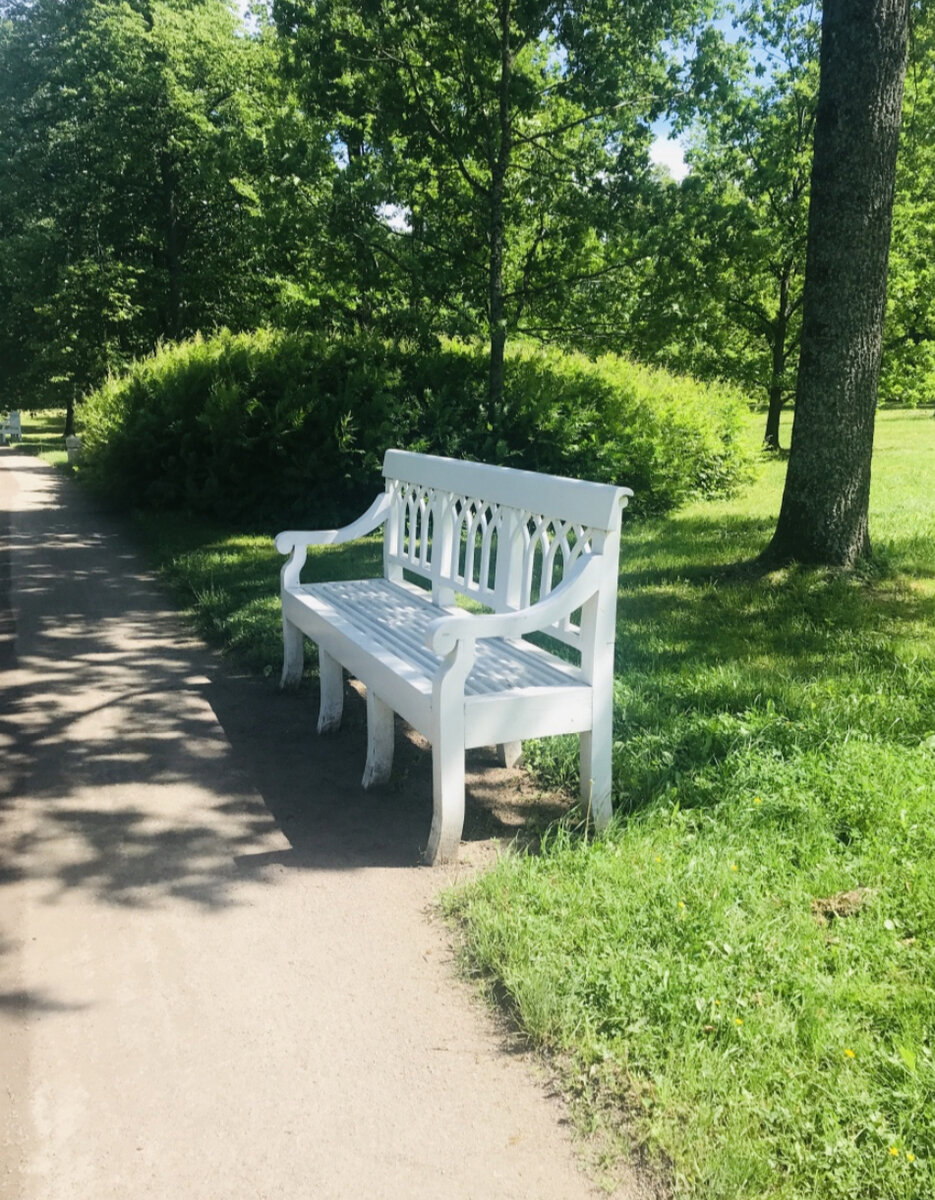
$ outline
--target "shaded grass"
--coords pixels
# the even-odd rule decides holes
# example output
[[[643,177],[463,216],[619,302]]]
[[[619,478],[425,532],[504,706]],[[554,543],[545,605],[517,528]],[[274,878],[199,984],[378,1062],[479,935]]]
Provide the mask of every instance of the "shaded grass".
[[[750,565],[775,526],[785,464],[775,457],[760,460],[757,480],[742,497],[687,507],[673,516],[625,525],[619,604],[614,759],[617,820],[607,835],[593,841],[570,821],[552,833],[539,856],[506,856],[490,874],[447,897],[447,908],[459,920],[469,961],[498,991],[533,1038],[560,1052],[569,1089],[579,1091],[590,1121],[615,1127],[643,1149],[673,1195],[710,1198],[927,1198],[935,1193],[935,429],[929,413],[886,412],[879,417],[871,519],[876,559],[860,576],[794,569],[765,574]],[[280,670],[278,570],[271,529],[251,535],[185,519],[140,517],[138,528],[168,580],[207,636],[259,672]],[[378,575],[379,540],[311,553],[307,579]],[[552,739],[527,747],[532,768],[548,783],[576,788],[575,739]],[[751,442],[762,434],[759,415],[748,426]]]

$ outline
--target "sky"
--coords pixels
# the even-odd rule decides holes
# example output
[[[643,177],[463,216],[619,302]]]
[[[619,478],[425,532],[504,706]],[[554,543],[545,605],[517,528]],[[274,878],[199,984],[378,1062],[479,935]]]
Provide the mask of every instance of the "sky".
[[[657,136],[653,142],[650,151],[650,159],[654,163],[668,168],[674,179],[680,181],[688,172],[688,167],[685,161],[682,147],[677,139],[661,136]]]

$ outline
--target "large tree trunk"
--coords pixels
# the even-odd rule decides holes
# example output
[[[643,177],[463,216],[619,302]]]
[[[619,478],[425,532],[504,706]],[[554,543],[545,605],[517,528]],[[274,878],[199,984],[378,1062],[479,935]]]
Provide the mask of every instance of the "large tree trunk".
[[[910,0],[824,0],[819,91],[812,176],[800,358],[790,458],[781,511],[775,534],[763,557],[771,564],[793,561],[849,567],[869,553],[868,510],[874,419],[881,353],[895,168],[901,112]]]

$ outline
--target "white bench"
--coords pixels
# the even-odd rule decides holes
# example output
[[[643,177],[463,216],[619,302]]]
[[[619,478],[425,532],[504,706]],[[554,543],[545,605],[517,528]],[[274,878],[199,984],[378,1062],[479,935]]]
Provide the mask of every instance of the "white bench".
[[[519,760],[522,739],[572,732],[580,734],[581,797],[598,828],[611,816],[611,764],[613,656],[621,512],[631,494],[630,489],[390,449],[384,458],[385,491],[358,520],[340,530],[279,533],[275,546],[290,557],[280,573],[284,646],[283,686],[299,683],[303,669],[303,635],[318,644],[320,679],[320,734],[341,724],[344,667],[367,687],[368,746],[363,787],[385,782],[392,768],[395,712],[432,744],[434,813],[425,859],[429,864],[456,857],[464,818],[464,750],[498,744],[508,765]],[[336,544],[361,537],[384,525],[384,578],[304,585],[299,579],[308,546]],[[576,651],[574,665],[523,638],[530,632],[546,633]],[[455,604],[457,595],[479,603],[487,612],[471,612]]]
[[[10,441],[22,441],[21,418],[20,411],[11,411],[6,418],[0,418],[0,446]]]

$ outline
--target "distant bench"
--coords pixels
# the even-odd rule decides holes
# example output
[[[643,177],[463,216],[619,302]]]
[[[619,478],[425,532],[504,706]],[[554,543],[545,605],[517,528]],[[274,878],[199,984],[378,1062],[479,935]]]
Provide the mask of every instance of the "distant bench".
[[[430,864],[456,857],[463,827],[465,749],[498,744],[508,766],[519,760],[522,739],[570,732],[580,734],[581,798],[598,828],[611,816],[611,733],[615,620],[621,512],[631,494],[629,489],[483,464],[392,450],[384,458],[385,490],[362,517],[340,530],[279,533],[275,546],[290,557],[280,572],[284,645],[283,686],[299,683],[303,669],[303,634],[318,645],[320,677],[319,734],[339,727],[343,704],[343,667],[366,686],[368,744],[363,787],[385,782],[391,773],[396,712],[432,744],[434,812],[425,858]],[[299,581],[308,546],[337,544],[366,535],[383,524],[383,578],[307,585]],[[575,650],[578,666],[526,640],[523,634],[544,633]],[[473,613],[455,605],[456,595],[478,603],[490,611]]]
[[[0,445],[4,445],[8,442],[21,441],[22,439],[21,416],[19,411],[12,411],[5,417],[0,416]]]

